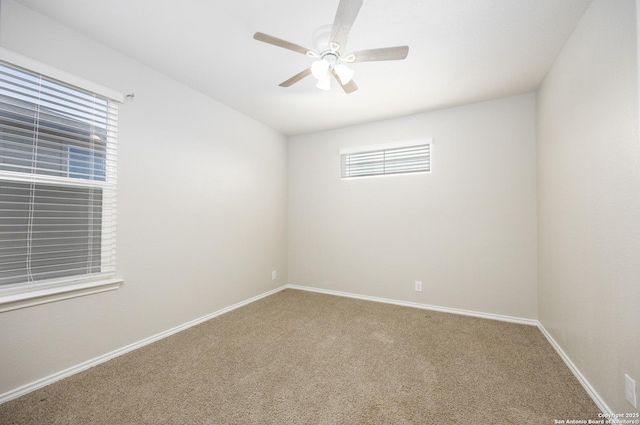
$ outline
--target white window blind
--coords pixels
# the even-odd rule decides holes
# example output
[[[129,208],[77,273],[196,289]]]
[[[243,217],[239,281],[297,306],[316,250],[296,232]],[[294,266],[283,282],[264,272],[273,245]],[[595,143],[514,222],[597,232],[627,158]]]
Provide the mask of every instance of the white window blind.
[[[64,83],[0,60],[0,288],[55,281],[101,278],[115,274],[116,155],[117,119],[117,103],[103,96]]]
[[[341,151],[341,172],[342,178],[348,178],[410,173],[429,172],[431,163],[430,158],[431,149],[430,140],[420,140],[418,141],[408,142],[382,146]]]

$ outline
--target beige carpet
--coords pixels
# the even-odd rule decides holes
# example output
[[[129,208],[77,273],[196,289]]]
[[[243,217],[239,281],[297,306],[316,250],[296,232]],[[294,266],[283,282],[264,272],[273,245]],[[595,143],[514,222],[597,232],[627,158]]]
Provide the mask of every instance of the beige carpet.
[[[286,290],[29,394],[0,406],[0,424],[393,424],[553,424],[555,420],[598,418],[598,409],[538,329],[534,327],[293,290]]]

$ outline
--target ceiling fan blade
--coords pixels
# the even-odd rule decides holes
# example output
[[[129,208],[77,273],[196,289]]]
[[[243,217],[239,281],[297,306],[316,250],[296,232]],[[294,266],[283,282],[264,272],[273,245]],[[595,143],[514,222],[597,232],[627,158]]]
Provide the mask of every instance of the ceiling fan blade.
[[[341,84],[342,89],[348,94],[355,92],[357,89],[358,91],[358,85],[357,87],[356,83],[352,80],[345,84],[343,85]]]
[[[278,86],[283,87],[289,87],[304,78],[310,75],[311,75],[311,70],[312,69],[308,68],[285,81]]]
[[[334,42],[339,44],[339,51],[343,52],[346,45],[349,33],[363,3],[363,0],[340,0],[334,20],[330,37],[330,42]]]
[[[253,37],[254,39],[279,47],[303,54],[307,56],[307,52],[309,52],[312,50],[306,48],[284,40],[265,34],[260,32],[256,32]]]
[[[396,46],[398,47],[393,47],[373,49],[357,51],[343,59],[345,61],[351,63],[359,62],[378,61],[403,60],[408,56],[409,46]]]
[[[352,78],[348,83],[344,84],[343,85],[335,70],[332,70],[332,74],[336,80],[342,88],[346,94],[354,93],[357,89],[358,91],[358,87]]]

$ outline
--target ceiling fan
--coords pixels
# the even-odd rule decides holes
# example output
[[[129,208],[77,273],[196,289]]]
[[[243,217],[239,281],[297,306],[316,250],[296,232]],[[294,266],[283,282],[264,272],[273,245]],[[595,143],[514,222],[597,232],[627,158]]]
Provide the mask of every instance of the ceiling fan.
[[[318,80],[316,87],[323,90],[330,90],[330,83],[331,77],[336,79],[347,95],[357,90],[357,86],[353,79],[354,71],[345,65],[360,62],[398,60],[407,58],[409,46],[402,46],[362,50],[345,55],[345,49],[350,31],[364,0],[340,0],[333,24],[320,27],[313,34],[314,50],[259,32],[254,33],[253,39],[303,54],[315,59],[311,66],[280,84],[281,87],[289,87],[307,76],[312,75]]]

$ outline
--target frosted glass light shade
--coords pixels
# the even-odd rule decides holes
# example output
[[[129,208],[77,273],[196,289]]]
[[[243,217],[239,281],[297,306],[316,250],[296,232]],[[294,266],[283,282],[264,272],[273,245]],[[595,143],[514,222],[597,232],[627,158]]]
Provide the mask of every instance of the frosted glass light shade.
[[[321,80],[325,79],[327,77],[330,66],[330,63],[325,59],[321,59],[323,60],[315,61],[311,66],[311,70],[312,74],[316,79]]]
[[[330,78],[328,74],[322,79],[320,79],[316,85],[317,88],[323,90],[328,91],[331,89],[330,84]]]
[[[351,81],[353,77],[355,72],[346,66],[342,64],[339,64],[334,67],[334,69],[338,77],[343,85],[346,84]]]

